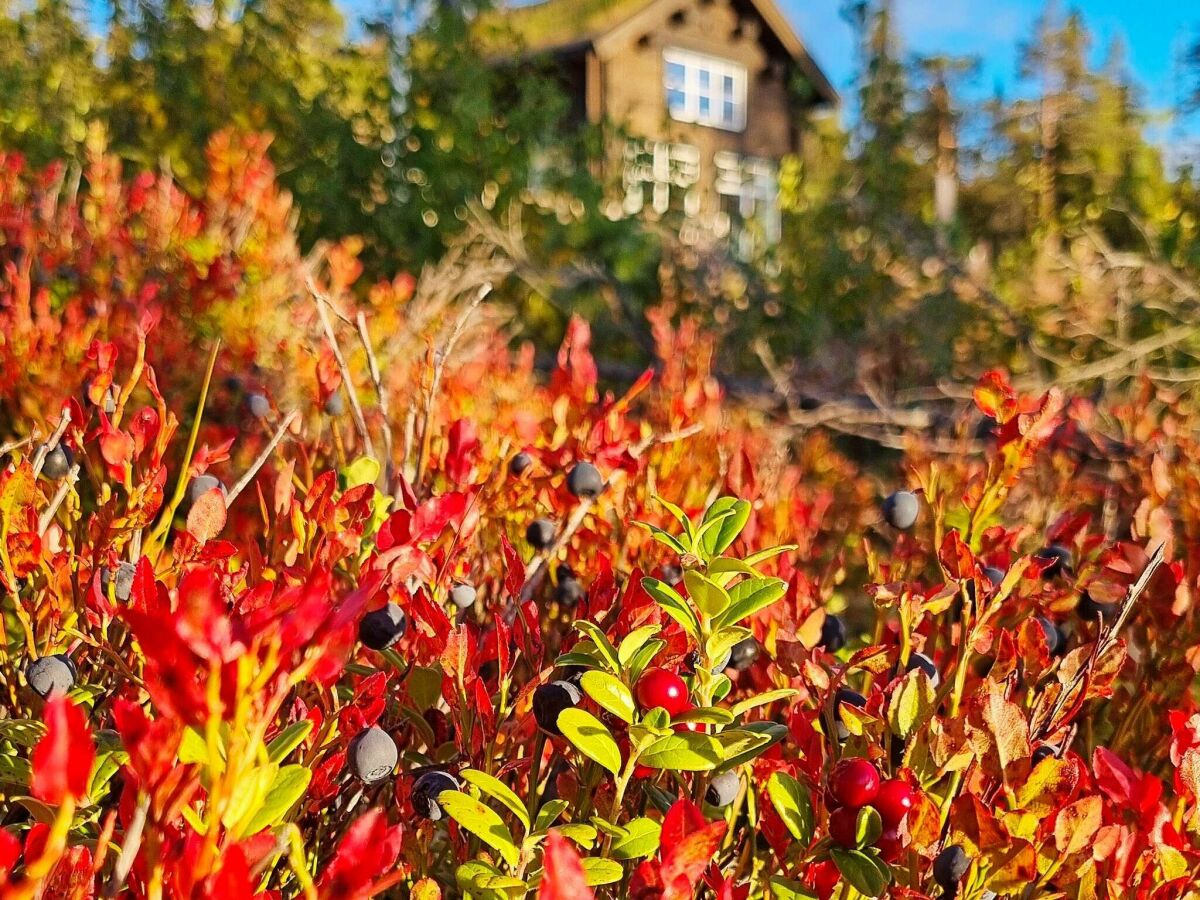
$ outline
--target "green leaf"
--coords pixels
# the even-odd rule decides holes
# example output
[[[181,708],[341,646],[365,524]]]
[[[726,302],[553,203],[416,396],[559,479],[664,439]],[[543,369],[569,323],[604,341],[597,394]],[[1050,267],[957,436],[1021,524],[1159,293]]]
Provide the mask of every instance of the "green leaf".
[[[776,772],[768,780],[767,791],[772,804],[791,834],[802,846],[807,847],[812,839],[815,820],[810,794],[798,780],[786,773]]]
[[[718,673],[713,676],[711,694],[714,702],[718,702],[724,699],[728,694],[732,688],[732,683],[730,679],[722,673]]]
[[[460,791],[442,791],[437,799],[443,810],[463,828],[479,838],[498,852],[509,866],[516,868],[519,858],[519,852],[514,843],[511,833],[496,812],[475,798]]]
[[[580,641],[571,652],[562,654],[555,659],[555,667],[565,667],[579,665],[590,669],[603,667],[603,663],[598,656],[580,650],[581,645],[586,644],[592,648],[591,642]]]
[[[877,897],[882,895],[891,879],[890,871],[884,863],[875,857],[860,850],[849,850],[834,848],[830,851],[835,865],[849,884],[862,894],[871,897]]]
[[[295,803],[302,799],[311,781],[312,773],[308,768],[302,765],[288,765],[279,769],[260,807],[242,831],[242,836],[249,836],[280,823]]]
[[[660,843],[661,825],[656,821],[643,817],[632,819],[625,827],[626,834],[614,840],[610,849],[611,856],[617,860],[632,860],[648,857],[657,852]]]
[[[598,832],[616,838],[620,838],[625,836],[627,832],[623,826],[616,825],[597,815],[593,815],[590,819],[591,823],[596,826]]]
[[[752,722],[743,724],[736,729],[722,732],[721,738],[740,736],[744,736],[748,733],[766,739],[761,743],[757,743],[749,749],[726,754],[723,770],[741,765],[750,761],[759,756],[773,745],[785,739],[788,733],[787,726],[773,722]]]
[[[730,595],[725,589],[697,571],[689,569],[684,572],[684,581],[693,602],[710,618],[718,617],[730,605]]]
[[[617,654],[619,663],[622,668],[626,666],[636,653],[645,645],[647,641],[661,630],[661,626],[652,624],[639,627],[630,632],[620,643]]]
[[[24,788],[28,788],[31,776],[31,766],[28,760],[19,757],[0,754],[0,784],[6,784],[18,786]]]
[[[777,578],[758,577],[740,582],[729,590],[730,603],[721,616],[714,623],[715,628],[735,624],[776,602],[786,594],[787,588],[786,582]]]
[[[530,829],[530,822],[525,805],[518,795],[510,788],[500,780],[484,772],[472,769],[466,769],[460,773],[462,778],[485,794],[500,802],[514,814],[522,824],[527,833]]]
[[[927,674],[917,668],[908,673],[899,685],[894,690],[888,706],[888,720],[893,733],[901,738],[907,738],[926,722],[935,712],[935,693]]]
[[[713,555],[706,548],[706,536],[719,530],[722,523],[733,515],[733,509],[726,509],[703,519],[697,528],[691,542],[693,554],[707,561]]]
[[[817,900],[817,895],[813,893],[805,886],[794,880],[785,878],[777,875],[770,878],[769,883],[771,890],[770,896],[776,900]]]
[[[770,739],[767,735],[746,731],[739,728],[725,730],[715,736],[721,745],[723,754],[726,760],[738,759],[760,748],[764,748],[770,744]],[[721,769],[726,770],[733,767],[723,762]]]
[[[569,801],[561,799],[552,799],[542,805],[536,816],[533,827],[533,832],[541,832],[547,830],[558,818],[569,805]]]
[[[705,514],[705,523],[720,517],[720,525],[715,529],[705,533],[703,539],[703,549],[707,557],[711,558],[720,554],[732,544],[747,524],[751,511],[751,504],[747,501],[730,497],[721,497],[716,500]]]
[[[719,629],[712,634],[706,642],[705,649],[709,660],[718,661],[727,656],[733,646],[753,635],[749,629],[739,626],[732,626]]]
[[[635,710],[634,699],[628,687],[615,676],[605,672],[589,671],[583,674],[580,682],[583,689],[598,705],[627,723],[633,723]]]
[[[298,746],[299,746],[312,730],[313,724],[312,719],[303,719],[292,724],[281,731],[276,736],[267,746],[268,757],[271,762],[280,763]]]
[[[673,535],[666,531],[650,523],[640,521],[635,523],[649,531],[654,539],[660,543],[666,546],[681,556],[686,555],[688,551],[686,547]]]
[[[122,750],[105,752],[98,755],[94,762],[87,792],[88,799],[93,803],[98,802],[104,795],[107,784],[112,778],[128,760],[128,754]]]
[[[581,859],[586,883],[590,886],[609,884],[620,880],[624,874],[623,867],[617,862],[610,859],[590,857]]]
[[[0,719],[0,740],[9,741],[18,746],[31,749],[46,733],[47,729],[44,723],[29,719]]]
[[[865,847],[873,845],[882,833],[883,828],[881,816],[873,807],[866,806],[859,809],[856,819],[855,832],[857,847]]]
[[[374,484],[378,480],[381,470],[379,462],[372,457],[364,455],[359,457],[348,464],[340,470],[339,475],[342,490],[347,490],[365,484]]]
[[[789,688],[782,688],[769,691],[750,697],[734,705],[730,711],[735,718],[752,709],[772,703],[776,701],[789,698],[798,694],[797,690]]]
[[[744,562],[751,566],[756,566],[760,563],[780,554],[798,549],[798,545],[792,544],[786,544],[764,549],[751,554],[744,559]]]
[[[418,711],[424,712],[440,701],[443,678],[443,671],[440,666],[425,667],[421,666],[413,666],[405,680],[405,685],[408,693]]]
[[[739,575],[745,575],[751,577],[761,577],[758,571],[743,561],[735,558],[725,557],[720,557],[710,562],[706,571],[709,576],[720,585],[727,586],[729,582]]]
[[[497,868],[479,859],[459,865],[455,871],[455,882],[459,889],[483,900],[496,900],[496,898],[523,898],[529,893],[529,886],[523,881],[514,877],[505,875]]]
[[[556,722],[563,735],[583,754],[596,762],[615,776],[619,773],[621,766],[621,756],[617,744],[603,724],[591,714],[574,706],[561,711]]]
[[[574,627],[588,636],[594,645],[600,658],[609,669],[614,672],[620,672],[620,666],[616,650],[602,630],[595,624],[587,620],[579,619],[574,622]]]
[[[658,495],[654,495],[654,499],[664,507],[673,516],[683,529],[689,543],[693,540],[694,533],[693,525],[682,509]]]
[[[674,722],[695,722],[724,725],[732,723],[733,717],[730,711],[721,707],[694,707],[681,713],[674,718]]]
[[[654,639],[649,641],[633,655],[626,668],[626,674],[630,682],[634,683],[662,649],[666,648],[666,641],[659,639]]]
[[[264,804],[269,790],[280,770],[278,766],[272,763],[257,766],[244,774],[235,782],[228,803],[222,812],[221,823],[235,835],[235,839],[240,838],[246,825],[257,816],[257,812]]]
[[[673,588],[657,579],[648,576],[643,578],[642,584],[644,588],[667,613],[680,624],[693,640],[699,643],[701,634],[699,622],[691,608],[681,596]]]
[[[594,846],[597,836],[597,830],[594,826],[584,823],[569,823],[557,826],[554,830],[583,848],[590,849]]]
[[[639,763],[650,768],[663,769],[675,771],[705,771],[713,769],[722,762],[721,746],[715,738],[701,733],[683,732],[669,735],[658,739],[647,748],[639,758]]]

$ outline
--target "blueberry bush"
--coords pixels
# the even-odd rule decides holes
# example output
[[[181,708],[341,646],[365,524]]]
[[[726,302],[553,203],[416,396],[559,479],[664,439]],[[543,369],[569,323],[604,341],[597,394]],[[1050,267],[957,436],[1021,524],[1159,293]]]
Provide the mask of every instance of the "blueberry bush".
[[[5,632],[0,651],[0,897],[167,897],[778,898],[1193,897],[1200,867],[1200,714],[1191,688],[1200,660],[1193,596],[1199,572],[1200,478],[1192,401],[1149,387],[1106,401],[1016,388],[1000,370],[982,374],[949,439],[914,436],[900,459],[870,470],[846,457],[819,428],[797,436],[757,408],[730,401],[713,375],[716,339],[664,307],[650,312],[659,363],[622,390],[602,389],[586,323],[576,318],[544,375],[486,300],[487,284],[437,272],[364,286],[351,240],[302,257],[290,233],[291,206],[254,139],[216,137],[207,193],[189,198],[163,176],[127,177],[96,147],[83,179],[0,155],[0,574]]]

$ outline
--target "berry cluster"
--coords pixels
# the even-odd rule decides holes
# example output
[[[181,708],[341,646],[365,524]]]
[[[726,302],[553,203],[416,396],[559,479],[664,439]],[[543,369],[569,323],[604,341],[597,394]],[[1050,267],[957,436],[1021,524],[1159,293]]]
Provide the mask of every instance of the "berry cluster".
[[[902,830],[916,797],[916,790],[907,782],[897,778],[882,780],[877,767],[864,757],[842,759],[829,774],[828,797],[832,811],[829,817],[829,835],[835,843],[846,848],[876,847],[885,862],[894,862],[900,857],[904,843]]]

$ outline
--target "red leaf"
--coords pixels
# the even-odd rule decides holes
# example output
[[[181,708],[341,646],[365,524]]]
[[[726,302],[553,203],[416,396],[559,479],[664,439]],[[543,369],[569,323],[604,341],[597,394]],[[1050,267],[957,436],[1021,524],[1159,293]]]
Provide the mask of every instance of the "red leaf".
[[[543,875],[538,894],[538,900],[590,900],[595,896],[587,884],[579,855],[571,845],[569,841],[552,829],[546,841],[543,862]]]
[[[674,804],[664,818],[660,850],[664,900],[691,900],[695,895],[695,889],[709,863],[718,849],[727,827],[723,820],[708,823],[695,803],[687,799],[681,799]]]
[[[520,556],[509,540],[506,534],[501,532],[501,545],[506,567],[505,576],[505,586],[511,598],[515,600],[519,598],[525,584],[526,568]]]
[[[21,853],[21,844],[17,837],[5,829],[0,829],[0,883],[5,882],[8,874],[19,858]]]
[[[974,577],[975,572],[975,559],[969,547],[963,542],[960,533],[955,529],[951,529],[946,533],[939,551],[939,558],[949,574],[957,580],[963,580]]]
[[[124,474],[124,467],[132,460],[135,447],[134,438],[122,431],[113,427],[105,414],[101,411],[100,415],[101,423],[99,431],[99,444],[102,457],[108,465],[110,472],[115,479],[121,479]]]
[[[448,433],[445,468],[453,484],[468,484],[481,445],[474,424],[469,418],[455,420]]]
[[[54,696],[46,702],[44,716],[47,732],[34,748],[32,758],[31,794],[36,798],[51,805],[60,805],[68,798],[78,800],[86,794],[94,753],[94,747],[91,734],[82,711],[64,696]]]
[[[1092,765],[1097,784],[1113,802],[1125,806],[1134,805],[1138,792],[1138,779],[1132,769],[1112,752],[1103,747],[1097,747],[1093,753]]]
[[[394,865],[398,855],[403,831],[400,826],[388,827],[384,812],[373,808],[351,824],[338,847],[335,857],[322,875],[318,883],[322,896],[339,898],[343,900],[365,898],[371,895],[371,882]]]

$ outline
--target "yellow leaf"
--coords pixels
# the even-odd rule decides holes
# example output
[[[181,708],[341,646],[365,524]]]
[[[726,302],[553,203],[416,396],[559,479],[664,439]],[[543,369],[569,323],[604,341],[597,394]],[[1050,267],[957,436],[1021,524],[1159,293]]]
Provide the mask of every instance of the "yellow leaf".
[[[410,894],[411,900],[441,900],[442,894],[439,886],[430,877],[423,878],[414,885]]]
[[[1078,770],[1073,762],[1051,756],[1044,759],[1034,767],[1026,781],[1016,791],[1016,808],[1042,816],[1047,815],[1057,807],[1056,795],[1068,794],[1078,782]]]
[[[1060,854],[1067,855],[1077,853],[1090,846],[1091,840],[1102,823],[1102,802],[1100,796],[1090,796],[1072,803],[1060,810],[1055,825],[1055,841]]]

